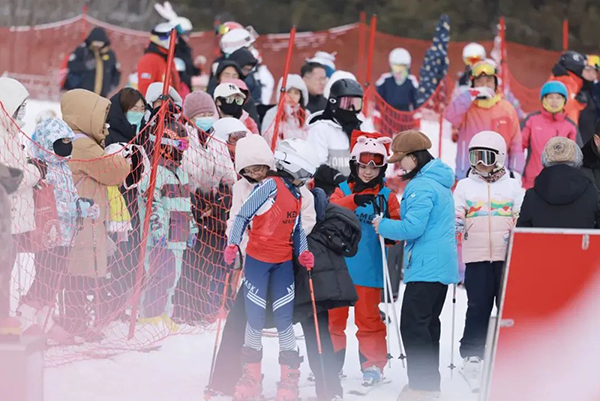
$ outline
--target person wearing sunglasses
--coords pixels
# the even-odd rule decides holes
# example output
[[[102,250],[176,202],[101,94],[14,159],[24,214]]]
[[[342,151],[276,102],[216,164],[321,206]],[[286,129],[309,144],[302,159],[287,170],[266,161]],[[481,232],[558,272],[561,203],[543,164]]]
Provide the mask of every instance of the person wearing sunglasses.
[[[466,265],[464,283],[468,300],[468,306],[463,337],[461,341],[460,352],[464,362],[462,369],[465,378],[474,386],[478,386],[481,373],[489,320],[494,304],[499,304],[499,292],[511,229],[516,225],[524,195],[520,180],[511,177],[505,166],[506,154],[506,144],[501,135],[492,131],[483,131],[474,136],[469,145],[469,159],[471,167],[467,177],[459,181],[454,192],[456,223],[456,232],[462,234],[462,258]]]
[[[416,130],[400,132],[394,139],[391,146],[393,154],[388,160],[388,164],[398,162],[405,173],[402,178],[408,182],[401,201],[401,220],[394,220],[387,217],[373,219],[374,230],[384,238],[399,241],[406,241],[404,253],[404,280],[406,284],[402,304],[400,329],[407,356],[408,383],[397,400],[404,401],[439,397],[440,387],[439,356],[441,325],[439,318],[444,305],[449,285],[459,283],[454,203],[451,189],[455,181],[452,169],[429,153],[431,142],[426,135]]]
[[[236,84],[229,82],[227,83],[223,83],[217,86],[214,92],[213,97],[221,118],[231,117],[242,121],[248,129],[254,134],[260,134],[256,123],[243,108],[245,102],[246,96]]]
[[[462,93],[452,101],[446,110],[444,116],[458,131],[457,139],[456,178],[459,180],[465,177],[470,167],[468,156],[468,143],[478,132],[491,130],[499,133],[505,139],[508,150],[506,163],[512,172],[521,174],[524,166],[524,159],[518,114],[513,105],[500,94],[498,83],[499,78],[496,66],[493,60],[486,59],[473,65],[471,72],[471,85],[470,89]]]
[[[386,327],[381,318],[378,306],[381,300],[381,292],[384,287],[381,250],[378,237],[371,223],[374,218],[379,212],[397,221],[400,217],[400,207],[397,197],[386,187],[384,178],[388,163],[388,147],[391,139],[380,134],[355,131],[352,138],[354,143],[349,164],[351,172],[347,180],[340,184],[331,197],[330,202],[345,207],[355,212],[361,223],[361,235],[357,255],[345,259],[359,299],[355,306],[355,322],[358,328],[357,335],[364,383],[371,385],[379,383],[383,377],[383,369],[387,363],[386,334]],[[346,349],[346,337],[345,332],[350,308],[335,308],[329,312],[329,325],[335,353],[339,356],[337,370],[341,373]]]
[[[415,108],[418,83],[414,75],[410,75],[411,59],[411,55],[406,49],[400,48],[396,48],[390,53],[389,58],[390,72],[383,74],[376,84],[378,94],[391,106],[400,111],[411,111]]]

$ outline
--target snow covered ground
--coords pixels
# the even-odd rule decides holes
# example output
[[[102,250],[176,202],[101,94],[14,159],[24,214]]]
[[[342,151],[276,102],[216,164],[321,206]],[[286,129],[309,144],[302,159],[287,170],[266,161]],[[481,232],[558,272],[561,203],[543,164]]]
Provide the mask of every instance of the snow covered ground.
[[[107,359],[88,360],[45,369],[45,401],[162,401],[201,400],[208,379],[215,332],[203,334],[172,336],[163,341],[159,350],[148,353],[130,352]],[[441,401],[475,401],[477,396],[470,393],[466,383],[455,370],[453,374],[448,367],[451,361],[452,337],[452,288],[450,288],[442,316],[441,361],[442,384],[443,390]],[[393,359],[384,374],[393,381],[374,390],[366,398],[347,394],[345,400],[376,399],[382,401],[394,400],[407,382],[406,370],[399,359]],[[363,391],[360,382],[361,376],[357,351],[358,345],[354,334],[356,330],[351,316],[348,327],[348,352],[344,372],[347,376],[343,383],[346,393],[351,390]],[[277,360],[278,343],[276,338],[264,338],[265,354],[263,368],[265,378],[263,386],[267,397],[274,395],[279,375]],[[49,116],[49,111],[60,117],[60,107],[58,103],[29,100],[24,132],[30,136],[40,116]],[[461,366],[458,350],[459,341],[463,331],[466,308],[466,293],[458,288],[457,293],[454,350],[454,364]],[[445,121],[442,148],[444,161],[453,167],[457,146],[450,141],[449,124]],[[439,126],[437,122],[423,121],[422,130],[430,136],[433,144],[432,154],[438,155],[438,144]],[[304,399],[315,396],[314,389],[307,380],[309,369],[306,361],[302,367],[301,393]],[[391,329],[392,353],[396,358],[400,355],[395,331]],[[300,346],[305,356],[304,343],[300,340]],[[301,328],[297,326],[296,333],[301,335]],[[396,306],[399,315],[401,301]]]

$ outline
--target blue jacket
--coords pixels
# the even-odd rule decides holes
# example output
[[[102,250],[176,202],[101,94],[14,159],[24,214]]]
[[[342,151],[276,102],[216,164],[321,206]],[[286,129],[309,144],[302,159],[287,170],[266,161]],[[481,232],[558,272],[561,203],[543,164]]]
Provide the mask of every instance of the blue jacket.
[[[372,225],[372,221],[375,216],[373,204],[372,203],[365,206],[356,208],[355,213],[360,221],[361,229],[361,237],[356,255],[352,257],[346,257],[346,262],[351,278],[355,285],[376,288],[383,288],[383,278],[382,255],[379,238]],[[352,193],[347,181],[339,185],[345,196],[351,195]],[[378,195],[383,195],[387,204],[391,192],[389,188],[383,187]]]
[[[400,111],[413,111],[416,107],[416,95],[417,93],[416,84],[412,77],[407,77],[404,82],[400,85],[397,84],[393,76],[389,73],[383,75],[377,83],[377,91],[382,98],[391,106]]]
[[[404,263],[405,268],[404,279],[405,283],[414,282],[440,282],[447,285],[458,282],[458,267],[457,246],[455,234],[455,217],[454,204],[451,188],[454,183],[454,171],[439,159],[434,159],[423,167],[419,173],[407,184],[401,203],[401,221],[383,219],[379,226],[379,233],[386,238],[397,240],[405,240]]]

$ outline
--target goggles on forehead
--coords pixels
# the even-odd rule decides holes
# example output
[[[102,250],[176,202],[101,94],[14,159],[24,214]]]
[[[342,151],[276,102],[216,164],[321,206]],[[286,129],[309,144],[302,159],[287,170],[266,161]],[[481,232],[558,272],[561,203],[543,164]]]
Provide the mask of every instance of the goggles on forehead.
[[[469,154],[470,164],[474,166],[478,164],[481,164],[485,166],[495,166],[498,160],[498,156],[497,153],[491,150],[485,149],[470,149]]]
[[[370,165],[374,167],[383,167],[385,164],[385,158],[383,154],[368,153],[364,152],[366,153],[362,153],[358,156],[357,163],[361,165],[366,166]]]
[[[600,56],[596,55],[588,55],[587,58],[587,65],[592,67],[596,69],[600,69]]]
[[[339,108],[344,110],[355,111],[360,111],[362,108],[363,103],[363,99],[359,97],[354,97],[344,96],[346,97],[341,97],[339,100]]]
[[[172,147],[182,152],[189,148],[189,139],[186,137],[179,137],[173,134],[174,135],[168,135],[172,137],[165,137],[161,138],[161,145],[168,146]],[[150,138],[151,141],[156,142],[156,136],[151,133]]]
[[[475,78],[479,77],[483,75],[492,76],[496,75],[496,70],[494,66],[490,64],[486,63],[478,63],[480,64],[475,64],[472,69],[471,75]]]

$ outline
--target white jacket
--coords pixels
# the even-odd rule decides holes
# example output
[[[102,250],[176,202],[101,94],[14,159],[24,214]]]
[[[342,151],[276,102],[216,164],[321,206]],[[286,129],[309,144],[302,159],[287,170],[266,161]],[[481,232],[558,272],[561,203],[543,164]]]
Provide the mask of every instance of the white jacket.
[[[319,165],[326,165],[339,171],[346,176],[350,176],[350,168],[349,164],[350,158],[350,138],[343,130],[340,124],[332,120],[326,119],[313,120],[324,112],[317,112],[311,116],[311,122],[309,122],[309,131],[307,140],[315,149]],[[361,130],[367,132],[374,132],[374,127],[364,120],[361,125]]]
[[[459,181],[454,192],[456,218],[464,223],[462,250],[463,261],[467,263],[478,262],[504,261],[506,257],[508,235],[515,225],[522,205],[524,194],[520,179],[511,178],[508,171],[501,179],[493,183],[488,183],[479,175],[470,173],[469,176]]]
[[[28,163],[28,155],[22,143],[25,138],[21,133],[20,127],[24,124],[20,121],[13,121],[11,118],[18,108],[29,96],[28,92],[22,84],[12,78],[0,77],[0,100],[5,110],[0,109],[0,163],[23,171],[23,178],[16,192],[10,196],[11,202],[11,234],[17,234],[35,230],[33,188],[40,181],[41,175],[38,169],[33,165]]]
[[[204,146],[200,143],[197,129],[188,125],[186,125],[190,142],[189,147],[184,153],[182,161],[182,170],[188,173],[193,192],[199,187],[203,193],[209,193],[217,190],[221,182],[231,187],[237,181],[237,175],[229,151],[228,146],[223,142],[211,136]]]

